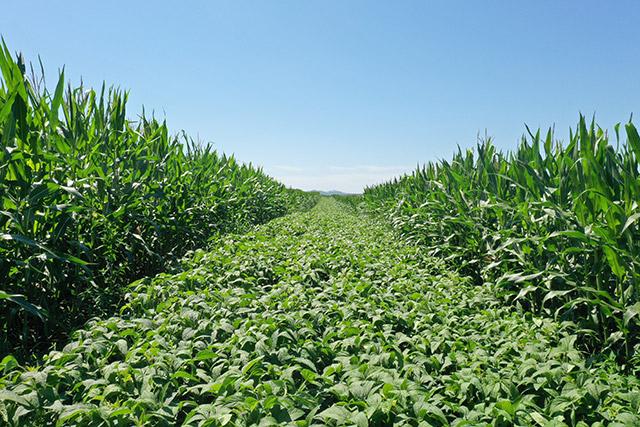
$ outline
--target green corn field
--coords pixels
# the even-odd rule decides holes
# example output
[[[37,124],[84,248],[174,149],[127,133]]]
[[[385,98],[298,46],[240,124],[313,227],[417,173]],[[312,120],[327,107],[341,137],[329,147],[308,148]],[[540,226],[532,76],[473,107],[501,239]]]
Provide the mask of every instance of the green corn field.
[[[3,41],[0,58],[0,425],[15,426],[392,426],[640,426],[640,137],[632,121],[615,127],[613,136],[581,116],[565,143],[552,132],[529,131],[515,150],[501,153],[489,139],[447,161],[427,163],[410,174],[365,189],[364,194],[327,196],[286,187],[254,165],[243,163],[181,133],[172,134],[165,122],[144,114],[133,120],[126,108],[128,93],[103,86],[100,90],[70,84],[62,71],[52,91],[21,55],[12,55]]]
[[[125,285],[136,279],[166,271],[189,251],[206,246],[209,239],[221,233],[239,231],[282,215],[302,202],[300,192],[288,190],[255,167],[240,164],[233,158],[215,152],[211,146],[202,146],[185,136],[171,136],[165,123],[143,115],[137,122],[128,121],[126,114],[127,93],[103,87],[100,91],[67,85],[62,72],[54,93],[48,93],[37,79],[28,80],[24,62],[12,59],[7,47],[3,45],[0,61],[3,79],[0,91],[0,124],[2,143],[0,155],[0,193],[2,208],[0,219],[0,297],[6,301],[0,307],[0,348],[2,352],[44,349],[62,333],[94,316],[107,313],[121,298]]]
[[[576,130],[571,132],[567,145],[558,144],[551,129],[545,134],[529,132],[515,152],[505,154],[496,150],[490,140],[478,144],[476,151],[459,152],[450,162],[430,163],[416,170],[412,175],[366,190],[364,197],[372,208],[383,212],[406,237],[424,246],[429,253],[447,260],[481,285],[491,284],[506,302],[561,320],[574,322],[580,330],[580,342],[588,352],[613,351],[622,363],[628,363],[637,352],[640,312],[640,230],[638,226],[640,191],[640,139],[636,127],[630,122],[624,126],[625,141],[621,144],[620,124],[615,129],[615,146],[606,132],[581,117]]]

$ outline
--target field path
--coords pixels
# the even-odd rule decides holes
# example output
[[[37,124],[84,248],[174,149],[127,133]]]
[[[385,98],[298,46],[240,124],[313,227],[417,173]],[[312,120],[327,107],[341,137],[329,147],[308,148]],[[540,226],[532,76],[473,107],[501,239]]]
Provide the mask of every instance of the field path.
[[[272,425],[465,425],[485,425],[565,425],[559,422],[606,420],[633,421],[635,415],[618,410],[634,397],[640,399],[637,380],[618,373],[614,365],[590,369],[573,345],[574,338],[554,321],[524,315],[498,301],[488,287],[476,287],[447,270],[442,261],[425,256],[419,248],[405,243],[384,224],[325,197],[312,211],[283,217],[242,236],[226,236],[214,244],[211,252],[198,252],[185,262],[185,271],[135,283],[121,316],[90,322],[62,352],[53,352],[41,368],[24,372],[17,368],[0,410],[8,423],[42,425],[58,422],[68,425]]]

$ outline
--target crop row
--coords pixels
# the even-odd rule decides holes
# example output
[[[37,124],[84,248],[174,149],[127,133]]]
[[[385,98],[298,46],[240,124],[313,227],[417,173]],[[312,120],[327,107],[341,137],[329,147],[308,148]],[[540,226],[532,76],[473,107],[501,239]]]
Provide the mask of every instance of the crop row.
[[[136,279],[166,271],[189,251],[206,246],[210,238],[221,233],[240,230],[284,214],[296,206],[313,204],[316,197],[294,190],[289,190],[251,165],[244,165],[184,136],[171,136],[165,123],[143,115],[134,123],[127,118],[127,94],[113,89],[97,91],[83,87],[66,86],[63,71],[52,94],[48,91],[42,77],[28,71],[22,58],[14,60],[3,44],[0,51],[0,284],[0,356],[12,352],[21,355],[45,350],[52,341],[65,340],[66,332],[92,317],[107,313],[119,304],[123,287]]]
[[[490,140],[479,143],[475,151],[458,152],[452,160],[426,164],[411,174],[384,184],[366,189],[364,197],[369,206],[390,217],[396,227],[411,240],[421,243],[429,253],[445,259],[454,267],[480,284],[494,284],[499,295],[508,301],[538,313],[545,313],[558,319],[574,322],[581,331],[580,346],[595,354],[603,350],[611,350],[622,363],[638,367],[638,337],[640,321],[640,208],[640,136],[631,121],[625,125],[626,141],[620,144],[620,125],[615,127],[616,146],[611,144],[611,136],[593,123],[589,125],[582,116],[575,131],[571,131],[567,145],[555,141],[552,129],[545,134],[529,132],[515,151],[507,153],[498,152]]]
[[[640,423],[640,383],[634,375],[624,375],[613,359],[596,362],[585,357],[575,348],[576,336],[569,326],[528,312],[526,316],[450,270],[442,260],[427,256],[419,246],[404,243],[382,221],[355,214],[350,208],[324,197],[312,211],[278,218],[250,233],[220,237],[210,252],[195,251],[178,274],[163,274],[134,283],[119,316],[89,322],[62,350],[50,353],[39,368],[24,368],[8,357],[0,365],[0,423],[8,425],[129,426],[133,425],[240,426],[444,426],[485,425],[622,426]]]

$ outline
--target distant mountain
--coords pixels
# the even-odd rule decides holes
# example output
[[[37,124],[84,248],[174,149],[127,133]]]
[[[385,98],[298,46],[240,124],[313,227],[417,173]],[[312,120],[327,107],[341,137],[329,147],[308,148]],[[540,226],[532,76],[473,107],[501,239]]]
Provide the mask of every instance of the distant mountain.
[[[321,195],[326,196],[343,195],[347,196],[348,195],[355,195],[352,193],[347,193],[335,190],[331,190],[329,191],[318,191]]]

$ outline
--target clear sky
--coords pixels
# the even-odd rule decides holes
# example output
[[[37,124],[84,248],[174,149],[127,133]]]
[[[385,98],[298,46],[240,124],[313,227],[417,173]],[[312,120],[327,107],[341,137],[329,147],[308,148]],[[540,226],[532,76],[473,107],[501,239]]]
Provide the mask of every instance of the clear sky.
[[[129,113],[133,119],[144,107],[165,118],[173,131],[183,130],[225,152],[263,166],[267,172],[291,186],[308,189],[355,191],[413,168],[418,163],[450,157],[456,146],[473,147],[478,134],[493,136],[500,149],[514,148],[525,128],[556,126],[558,138],[565,139],[581,111],[608,128],[640,110],[640,1],[450,1],[328,1],[70,1],[23,1],[5,2],[0,13],[0,31],[12,51],[21,50],[30,61],[39,54],[52,77],[63,64],[70,79],[97,86],[103,81],[131,91]]]

